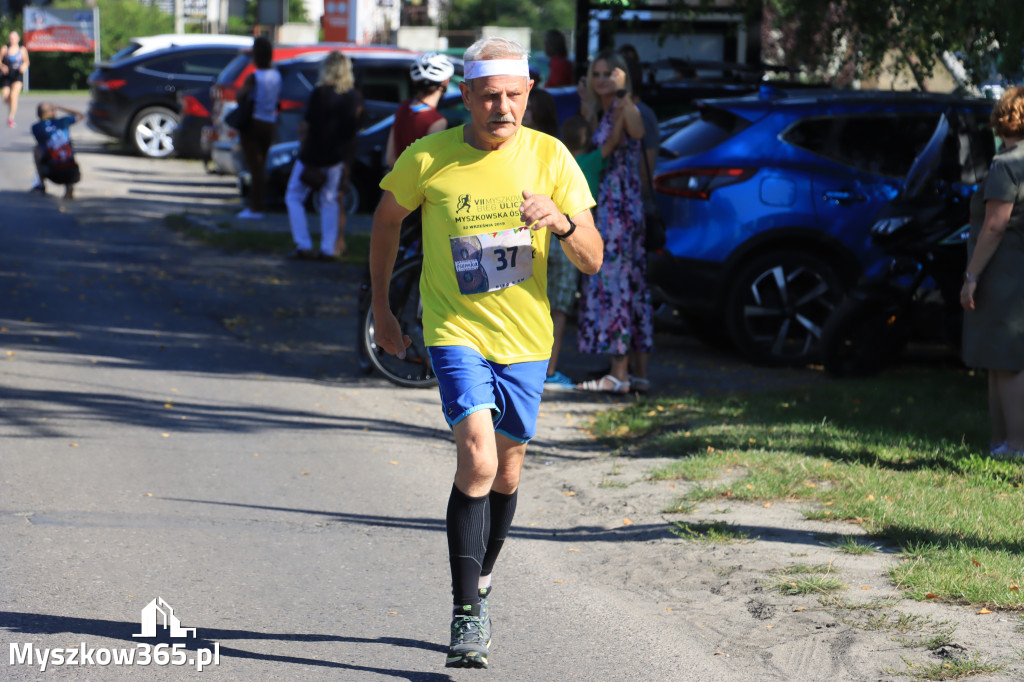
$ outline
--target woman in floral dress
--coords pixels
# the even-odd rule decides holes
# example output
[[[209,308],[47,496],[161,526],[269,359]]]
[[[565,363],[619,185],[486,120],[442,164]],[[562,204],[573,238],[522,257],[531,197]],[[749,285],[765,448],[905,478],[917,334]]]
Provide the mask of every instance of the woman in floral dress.
[[[646,274],[645,226],[641,179],[641,142],[644,132],[642,118],[631,97],[627,65],[619,55],[607,50],[596,57],[581,88],[584,113],[591,119],[595,133],[593,139],[594,145],[601,148],[606,161],[598,195],[596,224],[605,242],[604,263],[597,275],[584,276],[579,311],[578,347],[581,353],[611,354],[611,365],[608,375],[578,384],[579,389],[598,392],[625,393],[631,391],[646,392],[649,386],[647,371],[649,355],[653,348],[653,316]],[[628,374],[632,355],[634,377]]]

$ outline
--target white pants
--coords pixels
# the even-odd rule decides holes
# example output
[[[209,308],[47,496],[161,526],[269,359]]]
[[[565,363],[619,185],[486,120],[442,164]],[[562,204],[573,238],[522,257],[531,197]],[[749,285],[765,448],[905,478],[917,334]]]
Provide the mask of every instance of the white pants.
[[[326,168],[327,180],[319,192],[319,208],[321,223],[321,252],[333,257],[338,230],[338,219],[339,207],[337,194],[344,164],[340,163]],[[296,159],[287,187],[285,199],[293,239],[298,250],[307,251],[312,250],[312,243],[307,224],[307,220],[304,203],[311,189],[299,180],[304,167],[300,159]]]

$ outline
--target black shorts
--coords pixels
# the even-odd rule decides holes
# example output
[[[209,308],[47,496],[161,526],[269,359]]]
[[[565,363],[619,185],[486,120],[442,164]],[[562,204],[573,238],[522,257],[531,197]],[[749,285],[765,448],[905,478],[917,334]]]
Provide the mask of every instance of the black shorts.
[[[55,168],[51,168],[46,165],[41,166],[40,170],[44,178],[58,184],[66,185],[77,184],[80,180],[80,171],[77,163],[72,165]]]
[[[7,74],[0,75],[0,87],[9,87],[16,82],[22,83],[24,74],[19,71],[11,72]]]

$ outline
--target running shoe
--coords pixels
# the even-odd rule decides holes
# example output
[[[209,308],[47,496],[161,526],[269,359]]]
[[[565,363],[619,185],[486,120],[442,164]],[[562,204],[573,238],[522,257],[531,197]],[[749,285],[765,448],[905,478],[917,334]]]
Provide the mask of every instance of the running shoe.
[[[252,211],[248,208],[247,208],[236,214],[236,218],[244,220],[258,220],[264,217],[262,213]]]
[[[560,371],[556,371],[553,375],[546,377],[544,384],[546,388],[561,390],[570,390],[576,388],[576,383]]]
[[[446,667],[469,668],[488,668],[488,647],[490,643],[486,637],[481,616],[481,605],[466,605],[454,608],[451,626],[451,641],[446,660]]]
[[[9,128],[13,128],[17,125],[16,124],[14,120],[9,118],[7,124]]]
[[[483,633],[483,639],[487,642],[489,647],[492,640],[491,633],[491,622],[489,612],[489,597],[492,587],[478,589],[480,604],[480,613],[481,625]]]

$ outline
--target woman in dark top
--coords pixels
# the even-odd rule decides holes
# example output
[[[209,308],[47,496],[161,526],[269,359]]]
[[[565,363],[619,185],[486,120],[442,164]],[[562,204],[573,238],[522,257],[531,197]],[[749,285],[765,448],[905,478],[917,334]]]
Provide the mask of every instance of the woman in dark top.
[[[964,309],[963,360],[970,367],[988,369],[988,394],[991,429],[990,457],[1024,461],[1024,276],[1024,191],[1024,138],[1024,88],[1016,87],[1007,91],[995,106],[991,115],[992,127],[1003,143],[986,178],[972,198],[970,208],[971,233],[968,243],[968,260],[961,295],[961,304]]]
[[[320,78],[310,97],[304,121],[299,125],[300,151],[290,177],[285,197],[292,234],[296,247],[293,258],[304,259],[334,260],[335,245],[338,235],[338,217],[339,207],[337,193],[345,162],[352,157],[363,108],[362,96],[353,88],[354,79],[350,60],[342,53],[336,51],[329,54],[322,67]],[[321,170],[326,179],[319,189],[321,228],[320,251],[314,251],[307,224],[304,203],[311,188],[301,180],[306,167]]]
[[[0,48],[0,90],[3,100],[9,107],[8,127],[15,127],[15,116],[17,111],[19,95],[23,86],[24,73],[29,65],[28,51],[20,42],[20,35],[15,31],[11,31],[9,35],[9,43]]]

